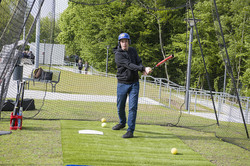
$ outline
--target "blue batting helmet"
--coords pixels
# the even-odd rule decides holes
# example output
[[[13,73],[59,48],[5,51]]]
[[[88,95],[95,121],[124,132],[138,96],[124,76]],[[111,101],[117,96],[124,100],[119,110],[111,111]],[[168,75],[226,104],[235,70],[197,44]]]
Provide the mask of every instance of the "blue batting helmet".
[[[118,44],[120,40],[123,39],[128,39],[129,41],[129,45],[131,42],[129,34],[125,33],[121,33],[118,37]]]

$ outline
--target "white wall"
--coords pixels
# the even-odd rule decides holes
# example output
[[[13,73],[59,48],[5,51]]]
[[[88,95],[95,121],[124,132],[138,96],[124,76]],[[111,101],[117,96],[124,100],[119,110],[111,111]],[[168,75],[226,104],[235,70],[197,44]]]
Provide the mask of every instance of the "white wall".
[[[39,54],[39,64],[50,64],[50,60],[52,65],[63,65],[64,61],[65,51],[65,45],[58,44],[54,44],[40,43]],[[35,53],[36,47],[35,43],[30,43],[32,44],[29,44],[30,48],[30,52],[31,50],[36,57]],[[51,51],[52,49],[52,45],[53,47],[53,51]],[[45,55],[42,53],[45,52]]]

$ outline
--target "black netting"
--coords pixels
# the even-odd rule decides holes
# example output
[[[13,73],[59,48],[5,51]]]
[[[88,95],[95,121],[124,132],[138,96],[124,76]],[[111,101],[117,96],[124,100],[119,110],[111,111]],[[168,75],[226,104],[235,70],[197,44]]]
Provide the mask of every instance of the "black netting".
[[[92,63],[90,58],[86,60],[84,56],[74,55],[68,55],[66,50],[74,49],[74,42],[70,45],[61,44],[58,36],[62,37],[59,22],[64,16],[60,13],[70,14],[64,11],[57,12],[58,9],[66,9],[60,6],[60,1],[42,1],[20,0],[16,1],[2,1],[0,5],[0,12],[3,11],[4,15],[0,22],[4,26],[0,26],[0,81],[1,107],[2,109],[7,100],[12,100],[14,105],[20,83],[24,83],[25,90],[24,96],[26,107],[24,107],[23,116],[24,120],[29,118],[36,119],[52,120],[56,119],[85,120],[100,120],[103,116],[109,121],[115,122],[118,120],[116,108],[116,92],[117,80],[114,73],[110,73],[102,72],[96,69],[97,63]],[[165,78],[158,78],[150,76],[142,76],[140,80],[140,93],[137,123],[186,127],[207,132],[213,132],[220,138],[249,150],[249,140],[246,133],[249,129],[250,117],[248,114],[249,110],[249,97],[242,97],[241,100],[243,115],[246,123],[244,123],[236,94],[235,88],[231,86],[232,94],[199,89],[191,88],[189,92],[189,109],[184,109],[186,88]],[[185,0],[173,1],[163,1],[157,4],[152,1],[142,0],[128,0],[119,2],[141,8],[147,12],[163,11],[165,10],[190,9],[190,2]],[[110,5],[119,1],[102,0],[92,1],[70,0],[71,7],[75,7],[80,4],[84,9],[84,5],[95,6],[95,10],[103,11],[102,5]],[[221,33],[219,27],[214,6],[212,4],[211,9],[214,13],[212,21],[214,25],[217,39],[224,62],[230,61],[226,55]],[[42,68],[44,73],[48,73],[42,78],[35,78],[35,71],[38,67]],[[1,111],[1,119],[10,119],[10,114],[13,110]],[[227,75],[231,77],[230,68],[230,64],[226,63]],[[83,67],[80,71],[77,65],[80,59],[83,63]],[[22,79],[13,79],[13,77],[17,77],[21,69]],[[193,7],[197,4],[202,3],[199,1],[192,1]],[[77,40],[73,33],[70,39]],[[104,41],[104,36],[100,36],[100,42]],[[188,16],[192,16],[191,10]],[[121,17],[119,12],[117,18]],[[216,115],[218,119],[219,127],[217,122]],[[37,29],[40,25],[40,31]],[[106,54],[106,49],[105,52],[100,54]],[[38,17],[40,12],[41,17]],[[36,21],[39,20],[40,24]]]

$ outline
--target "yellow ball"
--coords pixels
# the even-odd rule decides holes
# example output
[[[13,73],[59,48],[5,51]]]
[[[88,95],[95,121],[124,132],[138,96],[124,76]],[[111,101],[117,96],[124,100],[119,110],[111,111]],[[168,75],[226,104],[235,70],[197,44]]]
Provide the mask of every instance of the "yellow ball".
[[[176,148],[172,148],[171,151],[172,154],[176,155],[178,153]]]
[[[102,123],[106,122],[106,120],[107,119],[103,118],[101,120]]]
[[[102,123],[102,125],[100,125],[104,128],[107,127],[107,123]]]

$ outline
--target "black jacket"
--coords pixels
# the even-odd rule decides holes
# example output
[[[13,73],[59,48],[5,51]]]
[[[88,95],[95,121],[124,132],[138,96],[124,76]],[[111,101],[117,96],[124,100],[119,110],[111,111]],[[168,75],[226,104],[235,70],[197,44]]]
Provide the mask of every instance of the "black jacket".
[[[83,66],[83,64],[84,63],[80,62],[78,64],[78,69],[81,70],[82,70]]]
[[[140,58],[137,53],[136,49],[132,48],[134,47],[129,47],[128,51],[125,51],[120,48],[117,47],[113,49],[115,56],[115,60],[117,67],[117,78],[119,83],[123,83],[128,84],[132,83],[137,82],[139,78],[138,71],[144,71],[145,69]]]

